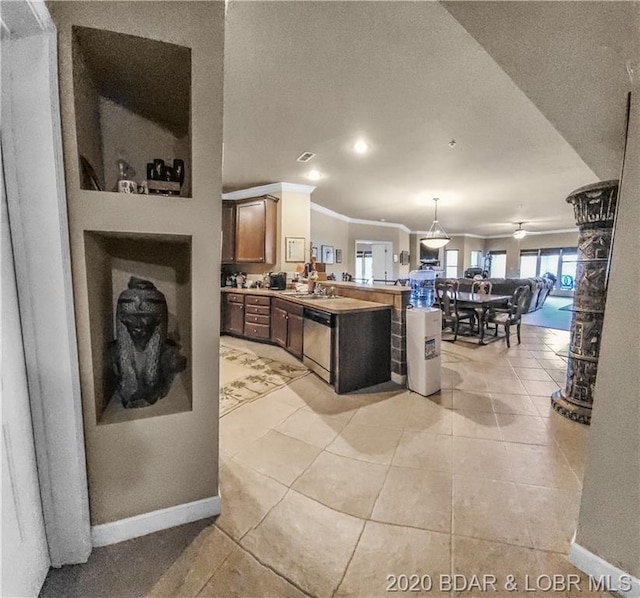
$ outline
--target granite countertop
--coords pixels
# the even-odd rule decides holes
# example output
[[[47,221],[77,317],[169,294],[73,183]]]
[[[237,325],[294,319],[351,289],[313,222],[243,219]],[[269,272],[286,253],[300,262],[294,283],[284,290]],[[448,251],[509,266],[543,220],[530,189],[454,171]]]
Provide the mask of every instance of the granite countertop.
[[[344,297],[322,298],[307,298],[304,296],[296,296],[295,292],[255,288],[241,289],[230,287],[222,287],[222,292],[252,295],[260,295],[280,298],[303,306],[317,309],[321,311],[338,315],[348,313],[352,313],[390,309],[390,305],[374,302],[361,300]]]
[[[370,284],[350,282],[345,282],[331,281],[327,281],[317,281],[317,284],[327,287],[333,286],[337,289],[344,288],[348,288],[368,291],[372,291],[393,294],[400,294],[410,292],[410,287],[408,286],[377,284]]]

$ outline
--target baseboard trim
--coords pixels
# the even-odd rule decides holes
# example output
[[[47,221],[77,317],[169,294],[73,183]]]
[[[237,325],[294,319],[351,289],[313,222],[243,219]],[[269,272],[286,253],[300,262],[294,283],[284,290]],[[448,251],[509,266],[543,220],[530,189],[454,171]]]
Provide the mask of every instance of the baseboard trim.
[[[220,494],[212,497],[163,509],[158,510],[108,523],[92,526],[91,535],[93,547],[106,546],[149,534],[154,532],[206,518],[219,515],[221,511],[221,501]]]
[[[392,372],[391,375],[391,380],[395,383],[401,386],[406,386],[407,382],[407,376],[398,374]]]
[[[619,595],[630,598],[637,598],[640,594],[640,580],[609,563],[580,545],[576,543],[574,538],[571,545],[568,557],[569,562],[588,575],[596,580],[607,580],[607,589],[618,593]]]

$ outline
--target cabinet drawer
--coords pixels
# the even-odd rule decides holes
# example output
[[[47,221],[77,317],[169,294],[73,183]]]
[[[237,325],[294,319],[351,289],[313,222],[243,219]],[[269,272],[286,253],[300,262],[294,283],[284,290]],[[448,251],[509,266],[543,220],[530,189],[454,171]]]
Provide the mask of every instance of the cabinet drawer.
[[[303,316],[303,306],[296,303],[279,298],[274,298],[273,302],[273,306],[293,314]]]
[[[270,306],[270,297],[266,296],[250,295],[246,295],[246,303],[251,305]]]
[[[262,324],[245,322],[244,332],[245,336],[250,337],[264,339],[270,339],[270,326]]]
[[[245,313],[245,327],[253,324],[257,324],[269,326],[270,324],[270,315],[261,315],[249,314]]]
[[[270,307],[266,306],[258,305],[253,305],[247,304],[246,309],[246,314],[252,314],[266,316],[270,316]]]
[[[227,296],[227,300],[228,302],[237,303],[244,303],[244,295],[242,294],[228,293]]]

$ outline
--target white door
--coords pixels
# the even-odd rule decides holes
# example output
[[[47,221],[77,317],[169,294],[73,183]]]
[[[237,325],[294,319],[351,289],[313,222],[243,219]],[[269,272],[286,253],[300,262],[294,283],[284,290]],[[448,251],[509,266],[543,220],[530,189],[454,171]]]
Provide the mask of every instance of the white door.
[[[2,265],[1,328],[2,342],[0,351],[1,361],[0,381],[2,412],[2,444],[0,448],[2,473],[2,570],[0,595],[4,597],[29,597],[38,595],[49,568],[49,557],[45,533],[37,470],[21,328],[12,248],[9,230],[4,178],[0,161],[0,191],[2,198],[1,221],[1,259]]]
[[[375,243],[371,245],[372,257],[372,264],[373,280],[393,280],[393,266],[392,245],[389,243]]]

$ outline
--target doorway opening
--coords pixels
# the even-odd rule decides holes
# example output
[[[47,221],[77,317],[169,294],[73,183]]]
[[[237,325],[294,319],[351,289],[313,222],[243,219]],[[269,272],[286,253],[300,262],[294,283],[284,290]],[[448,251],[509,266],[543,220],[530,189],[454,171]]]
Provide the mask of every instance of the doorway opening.
[[[393,261],[393,244],[388,242],[356,240],[356,257],[355,274],[354,278],[355,282],[384,284],[394,282],[396,277],[394,272]]]

